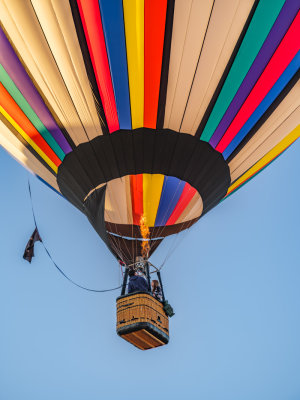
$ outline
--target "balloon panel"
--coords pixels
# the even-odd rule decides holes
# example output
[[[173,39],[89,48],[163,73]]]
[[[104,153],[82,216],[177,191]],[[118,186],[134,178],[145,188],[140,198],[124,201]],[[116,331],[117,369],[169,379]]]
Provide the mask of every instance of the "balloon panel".
[[[116,256],[116,243],[133,238],[130,248],[139,249],[141,219],[145,220],[153,239],[181,231],[262,170],[299,137],[300,103],[299,71],[300,63],[300,21],[299,6],[295,0],[217,0],[213,1],[171,0],[117,0],[113,3],[102,0],[78,1],[3,0],[0,4],[1,21],[0,40],[0,143],[15,158],[86,214],[97,231],[105,241],[107,233]],[[133,256],[133,251],[126,252],[126,260]],[[129,246],[124,241],[122,253]],[[104,218],[98,213],[103,208]]]

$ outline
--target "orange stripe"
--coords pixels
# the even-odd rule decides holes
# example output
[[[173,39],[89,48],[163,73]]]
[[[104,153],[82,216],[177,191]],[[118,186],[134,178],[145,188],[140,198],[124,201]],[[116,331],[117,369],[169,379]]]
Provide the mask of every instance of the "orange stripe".
[[[144,11],[145,18],[144,25],[144,89],[144,127],[156,128],[157,112],[158,106],[162,61],[164,40],[165,24],[167,5],[167,0],[145,0]]]
[[[132,205],[133,224],[138,225],[140,225],[140,221],[141,217],[143,214],[143,174],[140,174],[136,175],[131,175],[130,178]]]
[[[12,118],[25,132],[32,140],[47,156],[56,166],[60,166],[61,161],[51,148],[39,133],[26,116],[4,87],[0,82],[0,104],[3,108]]]

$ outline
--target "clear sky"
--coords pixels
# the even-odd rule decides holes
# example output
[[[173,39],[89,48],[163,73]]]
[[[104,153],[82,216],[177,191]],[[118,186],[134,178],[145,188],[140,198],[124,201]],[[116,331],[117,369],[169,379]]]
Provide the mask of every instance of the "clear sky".
[[[300,400],[300,259],[299,255],[300,223],[300,140],[270,166],[240,190],[209,213],[174,245],[175,250],[168,259],[162,271],[166,294],[176,313],[170,321],[171,340],[168,346],[143,352],[130,345],[115,334],[115,298],[119,292],[97,294],[86,292],[72,285],[56,271],[40,243],[36,245],[34,258],[31,265],[22,259],[23,250],[34,228],[27,186],[27,172],[0,148],[0,222],[1,251],[0,256],[0,400],[95,400],[179,399],[228,400]],[[31,176],[33,197],[40,233],[57,264],[77,282],[92,288],[109,288],[119,284],[120,276],[117,264],[84,217],[74,207]],[[173,243],[173,238],[161,246],[152,260],[159,265]]]

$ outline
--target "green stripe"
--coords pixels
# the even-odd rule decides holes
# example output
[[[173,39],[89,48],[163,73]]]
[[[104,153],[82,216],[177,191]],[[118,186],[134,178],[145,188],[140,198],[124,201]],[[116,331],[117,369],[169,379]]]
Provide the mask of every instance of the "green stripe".
[[[201,136],[201,140],[208,142],[211,138],[240,86],[262,46],[284,4],[285,0],[261,0],[258,5],[242,43],[223,86],[215,105]]]
[[[47,143],[60,159],[61,161],[65,158],[65,154],[61,148],[52,136],[51,134],[38,117],[15,84],[10,77],[2,65],[0,63],[0,81],[18,105],[27,117],[31,122]]]

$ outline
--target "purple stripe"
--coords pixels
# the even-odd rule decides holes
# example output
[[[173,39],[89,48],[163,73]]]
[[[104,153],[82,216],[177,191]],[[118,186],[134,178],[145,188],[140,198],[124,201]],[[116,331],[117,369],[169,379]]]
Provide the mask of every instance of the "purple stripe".
[[[287,0],[266,39],[251,67],[227,110],[209,142],[214,148],[216,147],[246,99],[257,81],[267,65],[295,17],[299,9],[299,2],[294,0]]]
[[[73,150],[62,133],[32,82],[10,44],[3,31],[0,26],[0,62],[9,75],[37,115],[59,145],[64,152],[68,153]]]

